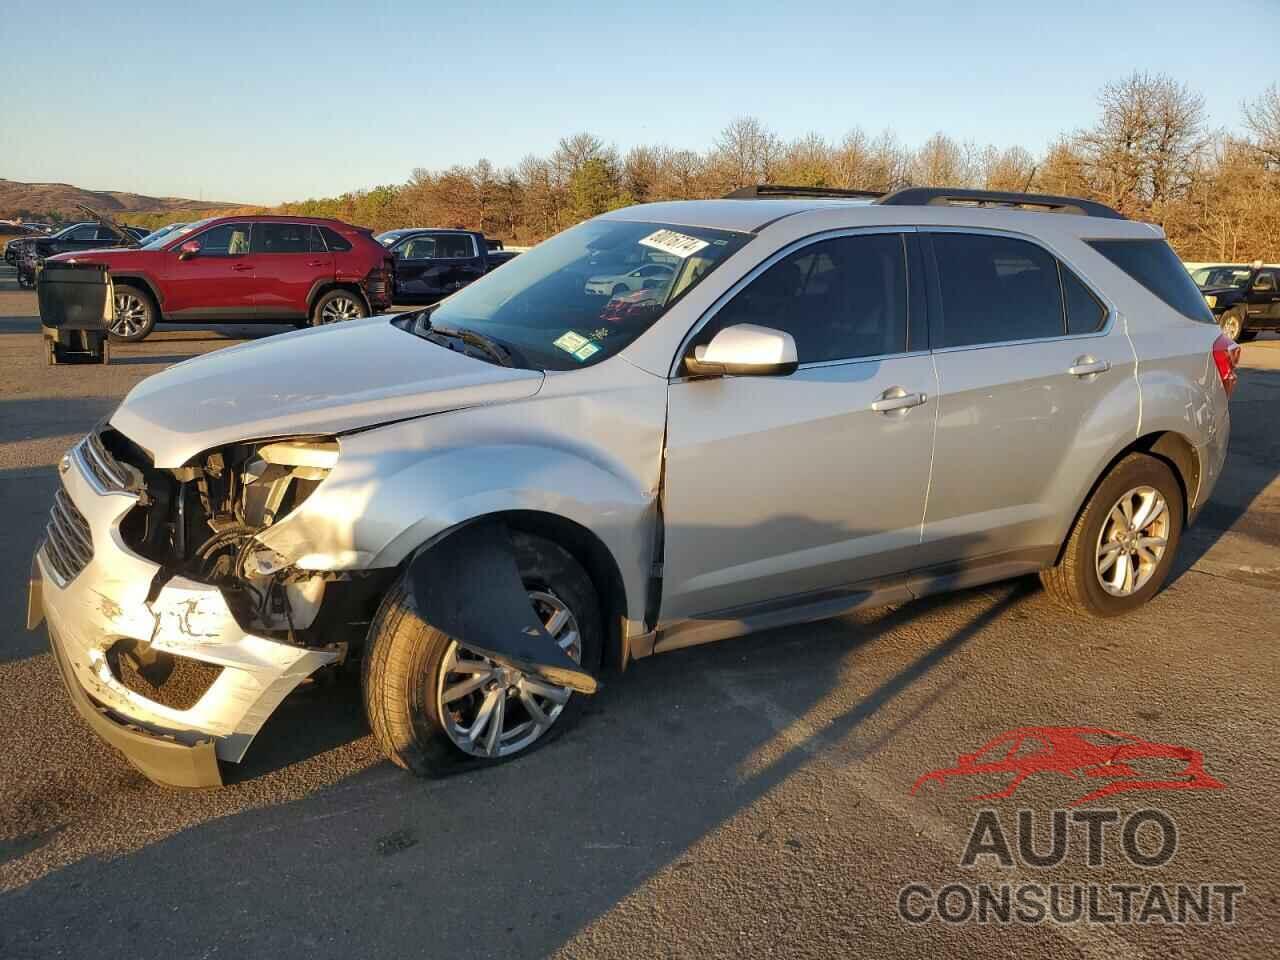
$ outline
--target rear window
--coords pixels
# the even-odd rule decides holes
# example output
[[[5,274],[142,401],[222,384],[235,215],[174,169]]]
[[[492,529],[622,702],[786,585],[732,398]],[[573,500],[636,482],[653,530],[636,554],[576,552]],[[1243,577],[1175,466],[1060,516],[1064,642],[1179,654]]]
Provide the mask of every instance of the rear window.
[[[1207,323],[1215,322],[1201,292],[1166,241],[1153,239],[1149,240],[1092,240],[1086,242],[1133,279],[1178,312],[1192,320]]]
[[[327,227],[321,226],[320,230],[323,236],[328,249],[333,252],[345,252],[351,250],[351,245],[349,241],[332,229]]]

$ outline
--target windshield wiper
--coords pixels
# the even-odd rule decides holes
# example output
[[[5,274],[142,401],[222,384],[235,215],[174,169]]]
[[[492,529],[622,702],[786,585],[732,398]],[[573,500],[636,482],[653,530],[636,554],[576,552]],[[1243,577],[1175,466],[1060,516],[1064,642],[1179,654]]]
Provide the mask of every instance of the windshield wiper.
[[[434,334],[446,339],[453,339],[478,349],[500,365],[510,367],[515,367],[514,356],[511,350],[499,341],[471,330],[436,326],[430,323],[430,318],[424,316],[421,321],[425,329],[423,335],[430,340]]]

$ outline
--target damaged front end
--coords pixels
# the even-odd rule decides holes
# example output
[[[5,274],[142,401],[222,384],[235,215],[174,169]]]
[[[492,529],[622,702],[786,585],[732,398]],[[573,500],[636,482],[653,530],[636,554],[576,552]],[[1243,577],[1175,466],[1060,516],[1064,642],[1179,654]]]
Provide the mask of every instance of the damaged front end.
[[[178,469],[156,469],[146,452],[115,430],[92,432],[63,459],[60,469],[62,483],[32,572],[33,608],[47,619],[56,658],[76,706],[93,728],[156,782],[181,786],[211,786],[221,782],[216,760],[239,761],[264,722],[288,693],[318,669],[341,663],[350,644],[361,639],[386,579],[376,571],[332,573],[297,570],[255,538],[309,497],[336,460],[339,446],[329,437],[233,444],[202,454]]]

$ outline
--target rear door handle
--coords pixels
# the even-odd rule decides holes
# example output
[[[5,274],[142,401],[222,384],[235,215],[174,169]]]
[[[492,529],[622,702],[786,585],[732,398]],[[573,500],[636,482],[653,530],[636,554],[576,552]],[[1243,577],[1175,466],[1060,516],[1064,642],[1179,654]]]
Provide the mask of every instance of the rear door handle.
[[[323,266],[323,261],[317,260],[308,261],[307,265],[310,267],[318,267]]]
[[[241,272],[251,270],[253,269],[252,265],[246,264],[236,264],[232,266],[233,271]]]
[[[895,386],[888,389],[876,400],[870,405],[873,411],[884,413],[908,409],[926,403],[928,398],[924,392],[910,393],[903,388]]]
[[[1081,378],[1107,372],[1111,367],[1109,361],[1097,360],[1091,356],[1087,355],[1077,358],[1073,365],[1067,371],[1070,375]]]

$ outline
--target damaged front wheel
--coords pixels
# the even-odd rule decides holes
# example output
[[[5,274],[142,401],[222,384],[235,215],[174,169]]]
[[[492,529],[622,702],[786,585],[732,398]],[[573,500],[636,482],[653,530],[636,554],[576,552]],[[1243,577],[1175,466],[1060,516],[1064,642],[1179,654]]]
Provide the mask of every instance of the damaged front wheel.
[[[422,776],[438,776],[519,756],[559,735],[579,717],[585,697],[539,677],[475,654],[419,616],[407,576],[391,588],[372,626],[363,664],[363,693],[367,717],[378,744],[393,762]],[[603,621],[593,584],[579,563],[558,545],[537,537],[514,533],[511,539],[522,580],[533,607],[548,634],[569,657],[592,673],[599,668],[603,646]]]

